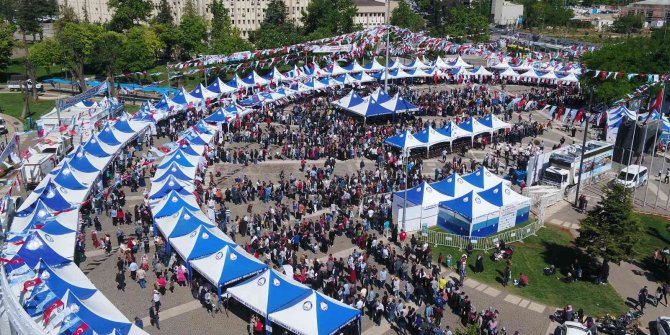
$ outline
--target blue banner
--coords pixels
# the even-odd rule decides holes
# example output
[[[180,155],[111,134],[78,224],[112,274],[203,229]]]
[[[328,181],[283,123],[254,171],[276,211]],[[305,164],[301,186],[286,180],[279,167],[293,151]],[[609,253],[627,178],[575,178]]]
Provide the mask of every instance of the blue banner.
[[[58,101],[57,107],[62,111],[71,107],[82,101],[86,100],[95,96],[103,93],[107,91],[108,87],[108,82],[104,81],[98,85],[90,88],[83,92],[75,96],[66,99],[62,99]]]

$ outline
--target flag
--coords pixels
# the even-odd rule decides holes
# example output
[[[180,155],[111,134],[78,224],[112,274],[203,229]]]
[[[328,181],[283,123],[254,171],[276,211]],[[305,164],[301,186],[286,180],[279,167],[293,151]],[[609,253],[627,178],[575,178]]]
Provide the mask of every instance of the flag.
[[[32,280],[27,280],[29,281],[24,282],[23,287],[23,291],[24,293],[27,292],[30,287],[33,287],[42,283],[43,283],[42,279],[38,277]]]

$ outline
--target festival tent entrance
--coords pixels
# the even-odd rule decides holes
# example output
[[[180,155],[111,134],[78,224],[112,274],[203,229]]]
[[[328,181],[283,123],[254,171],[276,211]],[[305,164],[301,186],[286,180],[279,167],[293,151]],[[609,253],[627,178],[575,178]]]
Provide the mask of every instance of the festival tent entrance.
[[[267,269],[261,274],[226,290],[234,298],[255,312],[267,318],[267,315],[284,307],[293,305],[291,304],[310,295],[312,290],[302,284],[287,277],[272,269]]]
[[[192,232],[199,227],[202,226],[212,228],[216,227],[205,215],[202,211],[198,210],[192,211],[185,207],[181,208],[176,214],[155,219],[155,224],[158,228],[168,240],[170,239],[188,234]]]
[[[196,259],[190,261],[190,265],[209,281],[218,284],[217,287],[218,296],[221,296],[222,287],[232,283],[255,275],[267,269],[266,265],[247,253],[239,247],[227,245],[216,252],[204,257]]]
[[[405,130],[403,133],[390,137],[384,140],[384,143],[399,149],[404,152],[411,149],[415,148],[424,147],[426,144],[421,142],[412,135],[409,131]]]
[[[430,226],[436,225],[437,221],[438,210],[437,205],[441,202],[452,198],[447,195],[443,194],[436,190],[431,185],[424,181],[424,182],[406,191],[395,192],[393,196],[392,212],[394,216],[400,223],[404,215],[405,222],[404,227],[398,227],[408,231],[416,231],[421,229],[422,224],[426,224]],[[402,213],[403,207],[406,212]]]
[[[459,197],[443,202],[439,206],[438,225],[442,228],[452,233],[463,236],[484,237],[498,232],[499,207],[492,204],[485,200],[473,191],[471,191]]]
[[[360,311],[322,294],[314,290],[311,295],[298,301],[291,306],[272,313],[268,317],[270,321],[298,335],[333,335],[353,321],[360,320],[361,315]],[[312,322],[304,322],[309,319]]]

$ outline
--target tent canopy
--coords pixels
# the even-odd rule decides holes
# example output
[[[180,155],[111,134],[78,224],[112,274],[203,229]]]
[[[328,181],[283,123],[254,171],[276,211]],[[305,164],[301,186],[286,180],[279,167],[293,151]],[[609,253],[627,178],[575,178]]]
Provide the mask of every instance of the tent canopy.
[[[230,245],[226,245],[213,254],[197,259],[191,260],[191,266],[212,283],[217,283],[224,286],[231,283],[254,275],[266,269],[266,265],[253,257],[240,248]]]
[[[191,210],[185,207],[181,208],[175,213],[169,216],[160,217],[155,220],[158,229],[169,239],[185,235],[192,232],[199,227],[202,226],[214,228],[215,226],[204,214],[201,210]]]
[[[312,290],[302,284],[287,277],[272,269],[267,269],[262,273],[255,277],[228,289],[227,291],[233,297],[246,306],[265,317],[269,314],[293,303],[310,295]]]
[[[298,301],[293,305],[278,311],[272,313],[268,316],[271,321],[285,328],[290,331],[300,335],[329,335],[334,334],[352,321],[358,319],[361,315],[360,311],[322,294],[314,290],[311,295]]]
[[[423,143],[417,139],[408,131],[406,129],[403,133],[387,138],[383,142],[392,146],[400,149],[404,151],[406,150],[425,146],[425,143]]]
[[[203,225],[201,225],[194,229],[191,233],[171,239],[170,242],[179,255],[185,260],[188,261],[210,255],[217,252],[226,245],[235,247],[236,243],[216,228],[211,229]]]

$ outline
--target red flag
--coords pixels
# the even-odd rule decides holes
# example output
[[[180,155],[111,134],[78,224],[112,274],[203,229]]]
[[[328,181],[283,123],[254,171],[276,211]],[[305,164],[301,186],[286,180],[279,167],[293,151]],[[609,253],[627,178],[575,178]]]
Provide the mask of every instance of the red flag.
[[[38,277],[38,278],[24,282],[23,287],[23,291],[24,293],[28,291],[29,288],[40,284],[43,283],[42,279]]]
[[[18,258],[8,259],[4,258],[0,258],[0,262],[2,263],[13,264],[15,264],[13,265],[23,263],[23,261],[22,259],[17,257]]]
[[[651,111],[660,111],[662,101],[664,92],[664,89],[662,89],[658,94],[655,101],[650,110]]]
[[[89,327],[86,323],[82,323],[73,333],[73,335],[80,335],[82,334],[89,329]]]
[[[59,299],[48,307],[45,311],[43,315],[43,322],[46,324],[52,312],[56,309],[63,306],[64,305],[62,301]]]

